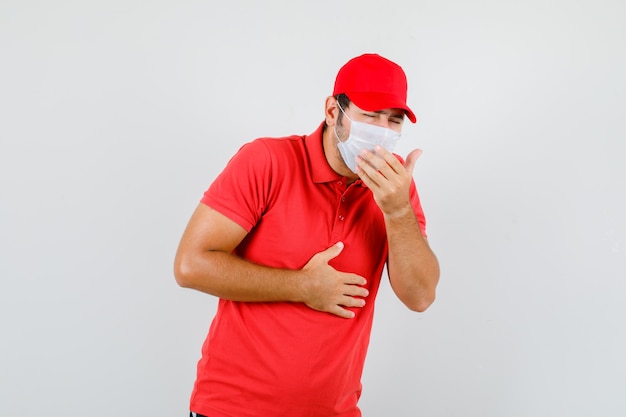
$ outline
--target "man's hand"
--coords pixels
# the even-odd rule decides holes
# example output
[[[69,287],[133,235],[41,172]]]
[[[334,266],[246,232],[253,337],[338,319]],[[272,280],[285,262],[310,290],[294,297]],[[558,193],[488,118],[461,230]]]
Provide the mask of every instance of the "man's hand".
[[[409,153],[404,165],[390,152],[377,145],[374,152],[363,150],[357,159],[357,173],[363,182],[373,193],[374,198],[377,204],[386,216],[394,217],[406,214],[407,210],[412,210],[409,199],[409,190],[416,161],[423,152],[418,148]]]
[[[313,256],[301,271],[305,273],[305,287],[304,303],[309,307],[316,310],[330,313],[343,318],[353,318],[355,313],[343,307],[364,307],[365,301],[361,297],[368,297],[369,291],[363,287],[367,282],[364,278],[356,274],[341,272],[330,266],[328,262],[340,254],[343,249],[343,243],[339,242],[331,247]]]

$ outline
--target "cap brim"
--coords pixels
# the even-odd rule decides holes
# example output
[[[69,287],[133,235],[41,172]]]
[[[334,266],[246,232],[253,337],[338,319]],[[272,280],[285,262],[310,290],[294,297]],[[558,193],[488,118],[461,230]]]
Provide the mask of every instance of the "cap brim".
[[[364,93],[356,92],[346,92],[346,94],[350,100],[352,102],[361,109],[368,111],[377,111],[385,109],[403,109],[408,118],[412,123],[416,123],[416,117],[412,110],[407,106],[405,102],[396,96],[385,93],[378,93],[368,92]]]

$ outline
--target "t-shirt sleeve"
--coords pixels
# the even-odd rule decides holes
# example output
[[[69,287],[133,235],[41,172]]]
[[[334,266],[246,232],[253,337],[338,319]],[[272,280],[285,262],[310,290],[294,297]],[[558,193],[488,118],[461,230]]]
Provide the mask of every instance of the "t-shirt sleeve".
[[[271,182],[272,162],[271,156],[262,140],[256,140],[242,146],[239,150],[230,160],[224,169],[205,192],[202,198],[201,202],[221,213],[238,224],[249,232],[261,218],[267,206],[269,187]]]

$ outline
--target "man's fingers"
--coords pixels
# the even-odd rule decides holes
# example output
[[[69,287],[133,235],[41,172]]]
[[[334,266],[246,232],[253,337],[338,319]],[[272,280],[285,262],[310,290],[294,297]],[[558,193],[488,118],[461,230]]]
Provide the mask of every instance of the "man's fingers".
[[[337,243],[323,251],[318,253],[317,256],[321,257],[323,261],[327,263],[341,253],[344,247],[344,246],[343,242],[337,242]]]
[[[359,275],[355,274],[350,274],[345,278],[344,283],[350,285],[363,286],[367,284],[367,280],[363,277]]]
[[[367,163],[359,167],[366,172],[368,171],[368,165],[372,168],[371,172],[379,171],[385,176],[386,170],[392,169],[397,172],[399,162],[393,154],[381,147],[377,146],[374,153],[364,149],[358,157]],[[421,149],[415,149],[406,156],[404,167],[408,172],[412,173],[416,162],[423,152]]]
[[[339,306],[335,306],[330,310],[327,312],[333,314],[342,318],[350,319],[355,317],[355,313],[353,311],[345,309]]]
[[[366,285],[364,284],[353,284],[351,285],[346,285],[344,291],[344,295],[355,297],[366,297],[369,295],[369,291],[361,285]]]
[[[347,307],[357,307],[359,308],[365,306],[366,302],[363,298],[357,298],[349,296],[345,296],[341,302],[340,301],[339,305]]]
[[[345,296],[339,304],[335,305],[327,311],[330,313],[344,318],[353,318],[355,315],[354,311],[352,311],[348,308],[360,308],[365,307],[366,301],[360,298],[349,297]]]
[[[304,268],[310,272],[311,278],[306,281],[308,284],[305,297],[305,304],[314,310],[323,311],[344,318],[352,318],[356,314],[348,308],[362,308],[365,304],[364,298],[369,295],[369,291],[364,287],[367,283],[366,279],[358,274],[341,272],[329,265],[330,261],[341,253],[344,247],[343,242],[339,242],[325,250],[317,253]]]
[[[406,168],[408,172],[413,173],[414,167],[416,162],[423,152],[421,149],[415,149],[407,155],[407,157],[405,161],[405,168]]]

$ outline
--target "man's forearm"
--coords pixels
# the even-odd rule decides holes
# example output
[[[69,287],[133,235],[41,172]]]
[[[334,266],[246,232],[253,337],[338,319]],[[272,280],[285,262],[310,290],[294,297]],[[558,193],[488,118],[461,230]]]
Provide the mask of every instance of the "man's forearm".
[[[436,287],[439,279],[439,264],[425,237],[422,236],[417,220],[412,210],[408,210],[400,216],[385,217],[389,245],[388,266],[388,271],[391,284],[394,291],[400,300],[410,309],[416,311],[424,311],[431,305],[435,298]]]
[[[343,243],[338,243],[327,249],[314,255],[301,270],[290,270],[266,267],[252,263],[223,251],[207,251],[178,254],[175,263],[175,277],[180,286],[191,288],[229,300],[244,302],[301,302],[313,309],[333,314],[345,318],[354,318],[354,313],[344,307],[363,307],[365,303],[364,299],[369,293],[365,286],[367,282],[364,278],[356,274],[340,272],[331,267],[328,262],[343,250]]]
[[[222,298],[235,301],[250,302],[272,302],[283,301],[298,302],[303,301],[302,280],[298,278],[299,271],[266,267],[249,262],[234,255],[220,251],[207,251],[200,254],[190,255],[177,260],[175,271],[176,280],[181,286],[201,291]]]

